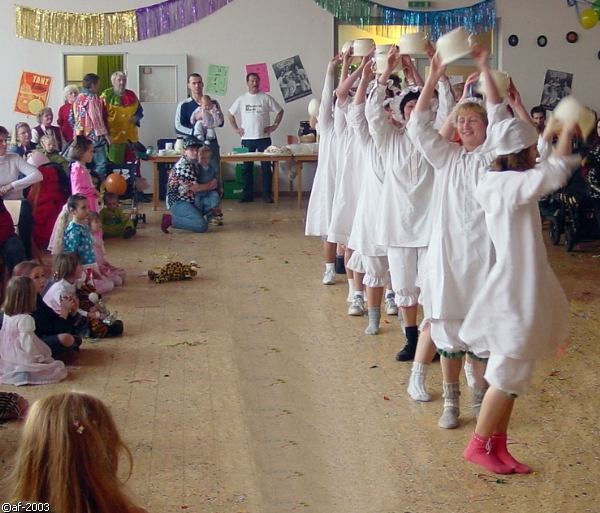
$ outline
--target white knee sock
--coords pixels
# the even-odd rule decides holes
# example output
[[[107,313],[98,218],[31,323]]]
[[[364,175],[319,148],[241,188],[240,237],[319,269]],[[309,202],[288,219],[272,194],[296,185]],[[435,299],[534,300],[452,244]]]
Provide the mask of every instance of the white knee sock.
[[[410,397],[415,401],[426,402],[431,401],[431,396],[426,389],[426,377],[429,365],[417,362],[413,362],[411,373],[407,390]]]

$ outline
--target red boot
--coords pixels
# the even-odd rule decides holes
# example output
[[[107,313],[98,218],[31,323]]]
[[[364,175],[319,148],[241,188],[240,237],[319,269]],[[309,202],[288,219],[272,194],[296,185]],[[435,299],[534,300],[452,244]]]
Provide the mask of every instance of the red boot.
[[[524,474],[531,473],[532,469],[528,466],[517,461],[509,452],[507,446],[507,433],[496,433],[491,436],[492,448],[492,454],[495,454],[498,459],[503,463],[513,468],[515,473]]]
[[[165,213],[162,215],[161,226],[161,230],[165,233],[169,233],[169,230],[168,230],[172,223],[172,215],[169,213]]]
[[[473,435],[463,454],[465,459],[478,465],[493,473],[500,474],[510,474],[514,472],[513,467],[505,464],[492,452],[491,438],[485,438],[478,436],[475,432]]]

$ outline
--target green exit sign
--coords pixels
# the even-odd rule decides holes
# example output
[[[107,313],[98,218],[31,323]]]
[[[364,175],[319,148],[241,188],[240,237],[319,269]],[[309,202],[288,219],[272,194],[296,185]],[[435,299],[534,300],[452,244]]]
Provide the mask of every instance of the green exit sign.
[[[410,0],[408,3],[408,7],[410,8],[423,9],[430,8],[432,3],[431,1],[414,1]]]

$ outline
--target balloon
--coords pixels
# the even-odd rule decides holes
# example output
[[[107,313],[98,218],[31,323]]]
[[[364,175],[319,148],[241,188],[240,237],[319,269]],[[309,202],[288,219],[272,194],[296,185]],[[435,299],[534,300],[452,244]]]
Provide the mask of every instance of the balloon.
[[[597,11],[591,8],[583,10],[580,14],[580,22],[581,26],[585,29],[590,29],[594,27],[598,23],[599,19],[599,15]]]
[[[116,173],[112,173],[105,179],[105,187],[106,191],[114,193],[118,195],[122,195],[126,192],[127,188],[127,183],[125,179],[121,174]]]

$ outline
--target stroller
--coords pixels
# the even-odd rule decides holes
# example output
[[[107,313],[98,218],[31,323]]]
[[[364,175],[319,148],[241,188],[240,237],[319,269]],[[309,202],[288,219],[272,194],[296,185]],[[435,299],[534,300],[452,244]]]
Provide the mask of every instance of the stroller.
[[[578,169],[573,175],[566,186],[553,194],[544,201],[540,202],[540,208],[542,215],[550,220],[550,240],[555,245],[560,245],[564,233],[564,245],[567,251],[572,251],[578,242],[600,239],[600,229],[595,215],[594,204],[589,192],[589,186]]]
[[[127,190],[120,198],[121,203],[124,207],[124,211],[128,211],[132,213],[132,217],[133,222],[136,227],[140,221],[146,224],[146,213],[137,213],[137,205],[143,196],[143,192],[138,187],[138,182],[141,178],[140,165],[140,161],[146,158],[146,147],[139,142],[133,143],[130,140],[130,147],[132,148],[134,157],[128,159],[129,161],[123,164],[115,164],[109,161],[107,167],[107,176],[112,173],[117,172],[123,176],[127,182]]]

